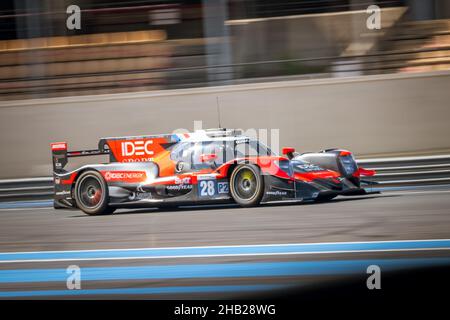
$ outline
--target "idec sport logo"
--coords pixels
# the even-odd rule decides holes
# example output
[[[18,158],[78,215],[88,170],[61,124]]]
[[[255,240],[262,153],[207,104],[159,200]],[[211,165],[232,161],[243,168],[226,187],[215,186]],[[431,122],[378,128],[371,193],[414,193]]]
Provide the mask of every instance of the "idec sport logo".
[[[156,138],[151,139],[139,139],[133,140],[129,139],[123,140],[111,140],[107,142],[114,156],[118,162],[146,162],[153,161],[156,155],[165,149],[161,145],[162,143],[166,143],[166,139]]]
[[[114,181],[132,183],[137,183],[142,182],[146,180],[146,175],[145,171],[103,171],[102,174],[104,177],[106,181]]]
[[[127,157],[132,157],[127,160],[133,159],[136,160],[136,157],[143,157],[138,159],[141,161],[152,161],[153,159],[154,152],[151,148],[154,140],[137,140],[135,141],[125,141],[121,143],[122,156]]]

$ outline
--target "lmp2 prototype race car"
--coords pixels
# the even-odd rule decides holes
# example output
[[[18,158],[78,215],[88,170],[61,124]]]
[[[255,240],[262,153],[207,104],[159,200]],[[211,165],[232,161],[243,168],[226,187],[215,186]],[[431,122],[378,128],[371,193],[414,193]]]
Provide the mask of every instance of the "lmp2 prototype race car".
[[[313,153],[297,154],[293,148],[282,148],[283,156],[279,156],[258,140],[242,135],[241,130],[220,129],[196,130],[192,133],[104,138],[100,139],[97,150],[68,151],[66,142],[51,143],[54,177],[54,208],[78,208],[90,215],[113,213],[116,208],[173,206],[228,202],[234,202],[244,207],[274,202],[323,201],[329,200],[339,195],[356,195],[365,194],[365,190],[361,187],[361,176],[373,175],[374,171],[359,168],[351,152],[339,149],[331,149]],[[69,157],[109,155],[109,163],[85,165],[73,171],[64,170]]]

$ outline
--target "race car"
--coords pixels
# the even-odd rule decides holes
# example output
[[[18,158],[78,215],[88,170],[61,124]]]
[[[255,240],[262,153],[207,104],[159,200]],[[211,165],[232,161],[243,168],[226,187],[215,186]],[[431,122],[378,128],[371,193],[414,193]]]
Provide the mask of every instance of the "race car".
[[[241,130],[219,128],[215,129],[199,130],[191,133],[101,138],[96,150],[68,151],[66,142],[51,143],[53,163],[54,191],[54,208],[79,208],[88,215],[109,214],[118,208],[196,205],[211,203],[234,202],[243,207],[275,202],[328,201],[339,195],[356,195],[365,194],[365,190],[361,187],[361,176],[370,176],[376,172],[358,167],[351,152],[340,149],[330,149],[318,152],[298,153],[292,148],[282,148],[282,156],[278,155],[262,142],[248,136],[243,135]],[[109,163],[85,165],[71,171],[64,170],[70,157],[105,155],[109,156]]]

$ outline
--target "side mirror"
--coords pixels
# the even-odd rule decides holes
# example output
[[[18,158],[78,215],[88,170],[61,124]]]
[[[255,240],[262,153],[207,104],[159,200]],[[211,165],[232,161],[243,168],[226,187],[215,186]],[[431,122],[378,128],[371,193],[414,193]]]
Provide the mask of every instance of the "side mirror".
[[[294,157],[295,148],[291,147],[285,147],[283,148],[282,149],[282,154],[287,156],[290,160],[291,159]]]
[[[200,156],[200,160],[202,163],[214,161],[216,158],[217,160],[217,155],[215,154],[203,154]]]

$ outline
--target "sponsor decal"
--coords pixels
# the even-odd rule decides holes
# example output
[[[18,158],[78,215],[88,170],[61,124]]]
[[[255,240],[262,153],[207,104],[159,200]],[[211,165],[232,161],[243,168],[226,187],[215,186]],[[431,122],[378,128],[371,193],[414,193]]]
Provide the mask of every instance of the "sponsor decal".
[[[287,195],[287,192],[285,191],[275,190],[277,191],[267,191],[266,194],[268,195],[283,196]]]
[[[191,184],[191,177],[186,177],[182,178],[176,177],[175,178],[174,182],[176,185]]]
[[[203,175],[197,175],[197,180],[209,180],[214,179],[214,180],[216,179],[216,175],[214,174],[205,174]]]
[[[55,194],[58,196],[69,195],[70,195],[70,191],[65,190],[65,191],[56,192]]]
[[[117,181],[121,182],[134,183],[141,182],[145,180],[146,180],[146,175],[145,171],[103,171],[102,173],[106,181]]]
[[[144,157],[140,157],[142,158],[135,158],[123,159],[122,162],[130,162],[128,163],[137,162],[149,162],[154,161],[154,158],[150,157],[151,158]]]
[[[319,171],[323,171],[323,169],[316,165],[307,163],[309,164],[297,164],[293,165],[296,166],[294,167],[302,171],[309,172]]]
[[[228,194],[229,192],[229,186],[228,182],[219,182],[217,183],[218,193],[221,194]]]
[[[153,140],[137,140],[133,141],[123,141],[121,144],[121,148],[122,156],[127,158],[124,158],[123,162],[144,162],[153,161],[154,152],[151,148],[153,144]]]
[[[125,141],[121,143],[122,151],[122,155],[127,156],[141,156],[148,155],[150,156],[154,154],[154,150],[153,152],[150,147],[153,143],[153,140],[137,140],[135,141]]]
[[[67,150],[67,143],[63,142],[59,142],[61,143],[52,143],[51,145],[51,149],[52,151]]]
[[[150,162],[154,161],[154,158],[150,158],[142,157],[144,158],[138,158],[133,159],[131,158],[129,159],[125,159],[121,162],[130,162],[128,163],[137,162]]]
[[[135,192],[137,193],[133,193],[129,196],[129,200],[132,201],[136,200],[151,199],[152,197],[151,193],[147,192]]]
[[[111,151],[118,162],[145,162],[154,161],[155,157],[165,150],[163,144],[168,143],[167,139],[159,137],[160,138],[149,138],[133,139],[113,140],[109,140],[108,143]]]
[[[192,190],[191,189],[194,187],[190,184],[180,184],[176,185],[170,185],[166,186],[166,190],[171,191]]]

